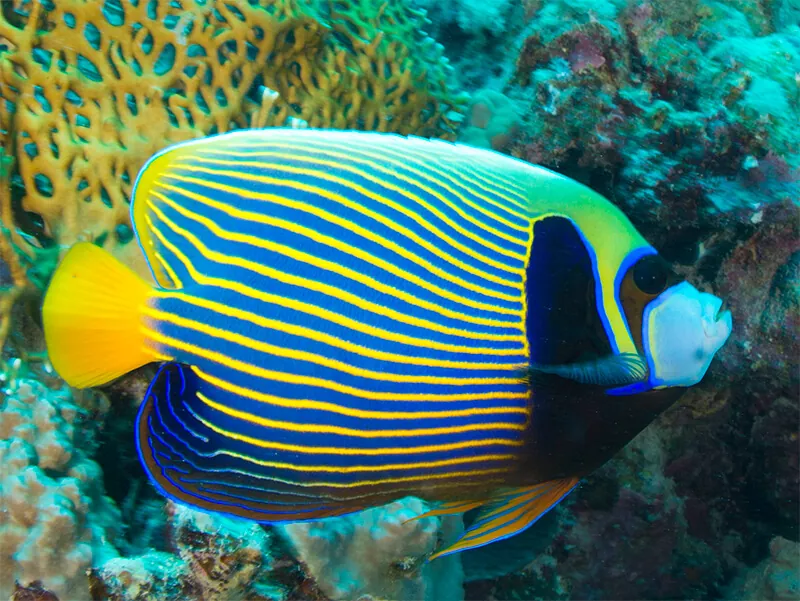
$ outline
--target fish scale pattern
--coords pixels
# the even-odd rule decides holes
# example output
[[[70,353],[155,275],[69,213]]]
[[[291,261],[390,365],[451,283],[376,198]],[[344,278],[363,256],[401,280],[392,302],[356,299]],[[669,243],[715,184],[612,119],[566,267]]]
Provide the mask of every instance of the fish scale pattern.
[[[420,32],[425,16],[404,4],[368,0],[301,2],[297,0],[238,0],[224,3],[201,0],[45,0],[38,2],[15,0],[4,5],[0,20],[0,146],[14,158],[10,191],[0,198],[6,217],[14,203],[19,227],[66,246],[79,239],[95,239],[123,258],[137,256],[128,216],[131,185],[144,160],[170,143],[244,127],[281,126],[291,118],[305,120],[310,126],[391,131],[451,139],[464,99],[447,88],[448,65],[434,41]],[[268,90],[277,91],[278,97],[264,103]]]

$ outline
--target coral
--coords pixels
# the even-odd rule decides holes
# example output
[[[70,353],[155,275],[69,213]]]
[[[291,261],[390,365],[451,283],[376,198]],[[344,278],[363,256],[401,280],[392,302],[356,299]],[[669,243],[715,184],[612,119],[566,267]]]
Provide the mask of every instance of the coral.
[[[416,0],[417,5],[431,11],[439,11],[440,14],[433,14],[437,21],[447,21],[455,23],[463,32],[476,32],[484,29],[496,32],[502,32],[506,30],[506,18],[509,8],[510,0],[455,0],[446,3],[433,0]]]
[[[0,349],[3,348],[11,326],[11,314],[15,303],[27,286],[28,282],[27,277],[13,243],[14,237],[10,226],[12,220],[9,171],[14,159],[7,155],[4,148],[0,145]],[[2,120],[2,111],[0,111],[0,141],[2,137],[3,125]]]
[[[491,89],[483,89],[474,94],[467,118],[459,133],[459,141],[473,146],[489,148],[502,151],[509,146],[519,130],[522,118],[522,112],[515,102],[501,93]]]
[[[101,3],[84,0],[50,0],[32,3],[16,0],[3,7],[0,24],[0,146],[16,158],[11,184],[13,193],[2,196],[2,220],[9,229],[12,198],[18,198],[17,225],[45,242],[67,246],[82,238],[93,239],[136,264],[142,257],[131,241],[128,207],[132,183],[139,168],[152,153],[171,143],[241,127],[285,124],[292,116],[316,127],[356,128],[452,138],[463,99],[447,90],[449,66],[434,41],[419,33],[421,16],[403,4],[369,0],[305,2],[300,0],[269,0],[229,3],[110,0]],[[266,87],[280,94],[267,115],[260,108]]]
[[[748,218],[758,207],[777,199],[800,198],[800,146],[794,126],[800,119],[796,74],[800,69],[800,48],[795,42],[797,31],[767,18],[767,3],[693,0],[610,1],[589,3],[578,0],[551,0],[534,13],[517,59],[517,70],[507,89],[524,88],[530,99],[526,125],[513,153],[530,161],[557,168],[594,185],[621,204],[657,246],[679,231],[719,229]],[[749,213],[730,212],[740,208],[749,209]]]
[[[788,535],[798,536],[797,517],[800,512],[800,482],[798,476],[800,472],[800,451],[798,447],[797,425],[800,421],[800,408],[797,403],[784,397],[780,397],[770,404],[766,412],[755,419],[750,435],[749,446],[752,452],[747,477],[753,491],[752,497],[759,500],[764,507],[765,518],[777,524],[779,529]]]
[[[92,393],[75,399],[66,388],[50,389],[35,380],[20,379],[13,388],[5,390],[0,405],[0,464],[3,468],[0,483],[0,596],[9,597],[17,583],[22,587],[41,586],[63,599],[78,601],[88,598],[85,572],[91,566],[117,554],[113,544],[119,529],[119,512],[104,494],[99,466],[88,458],[93,444],[85,428],[89,420],[103,411],[104,399]]]
[[[488,87],[527,107],[508,152],[579,179],[617,202],[687,280],[726,299],[734,315],[734,333],[705,379],[601,471],[590,477],[555,516],[525,534],[528,550],[509,541],[464,556],[469,598],[718,598],[744,565],[762,561],[774,536],[797,540],[799,530],[798,399],[800,395],[800,208],[800,141],[794,124],[800,121],[800,35],[797,3],[693,0],[549,0],[530,2],[521,24],[510,23],[508,35],[519,42],[514,73],[496,75],[489,60],[481,77],[474,77],[476,96]],[[476,116],[485,122],[486,110],[469,113],[460,136],[472,140]],[[457,53],[469,46],[455,34],[445,51]],[[448,29],[444,20],[432,26],[446,42]]]
[[[272,564],[270,537],[258,524],[200,512],[170,502],[167,507],[167,531],[168,545],[174,552],[152,551],[140,556],[114,558],[91,570],[89,578],[93,599],[119,601],[164,601],[190,599],[201,599],[205,601],[268,600],[283,598],[278,589],[274,590],[266,583]]]
[[[9,601],[59,601],[55,594],[43,588],[39,582],[35,582],[25,588],[17,584]]]
[[[474,563],[482,563],[484,569],[475,572],[483,579],[467,583],[467,598],[628,599],[706,598],[724,578],[726,558],[693,535],[686,502],[678,492],[675,481],[667,472],[672,453],[669,421],[665,415],[634,439],[619,455],[587,479],[550,520],[532,529],[544,528],[540,534],[532,532],[527,536],[532,548],[522,551],[509,540],[507,549],[498,546],[490,563],[495,572],[489,573],[480,558],[464,561],[467,568]],[[520,557],[527,558],[527,565],[518,567]]]
[[[770,557],[764,560],[757,566],[747,571],[744,579],[729,587],[725,599],[767,599],[777,601],[792,601],[800,598],[800,543],[776,537],[769,544]]]
[[[798,598],[797,555],[800,457],[798,453],[800,283],[800,144],[795,125],[800,119],[800,10],[796,0],[502,0],[416,1],[428,14],[384,0],[251,0],[247,2],[14,0],[0,14],[0,218],[0,336],[16,299],[14,335],[6,346],[0,424],[0,593],[17,601],[90,598],[117,601],[399,599],[461,599],[463,564],[467,598]],[[72,395],[39,363],[37,372],[19,358],[41,347],[35,320],[20,309],[26,291],[42,286],[61,246],[85,236],[122,255],[139,253],[128,241],[127,200],[133,175],[149,154],[171,142],[244,126],[303,125],[401,131],[453,138],[466,100],[448,91],[449,66],[424,28],[443,42],[457,67],[454,77],[474,93],[458,137],[468,143],[497,148],[579,178],[618,203],[686,278],[729,301],[735,330],[704,381],[528,532],[495,545],[426,563],[425,558],[461,530],[461,518],[407,520],[426,508],[420,500],[408,499],[343,518],[272,528],[194,511],[157,498],[138,466],[129,430],[148,372],[106,389],[117,408],[107,417],[102,397]],[[94,416],[107,419],[99,434]]]
[[[427,564],[426,559],[442,541],[453,540],[459,535],[460,517],[428,518],[408,521],[428,509],[419,499],[409,497],[390,504],[340,518],[285,525],[281,530],[324,593],[334,600],[356,599],[366,595],[379,599],[446,601],[457,601],[463,598],[461,586],[462,572],[459,555],[448,556]]]
[[[717,276],[719,293],[729,300],[737,325],[732,343],[720,357],[731,370],[744,364],[752,371],[770,367],[787,387],[794,372],[789,367],[800,354],[800,235],[800,210],[792,200],[765,207],[754,215],[755,226],[738,239],[721,264]],[[707,269],[706,261],[700,261],[700,271]]]
[[[152,549],[142,554],[113,558],[91,569],[89,577],[92,599],[118,601],[176,601],[186,599],[267,601],[321,601],[363,598],[378,599],[456,601],[462,599],[460,559],[456,557],[426,565],[425,559],[441,541],[454,539],[461,532],[460,518],[430,518],[404,523],[426,508],[420,500],[410,498],[343,518],[269,528],[251,522],[201,512],[168,501],[166,514],[153,515],[155,522],[162,521],[163,538],[160,550]]]

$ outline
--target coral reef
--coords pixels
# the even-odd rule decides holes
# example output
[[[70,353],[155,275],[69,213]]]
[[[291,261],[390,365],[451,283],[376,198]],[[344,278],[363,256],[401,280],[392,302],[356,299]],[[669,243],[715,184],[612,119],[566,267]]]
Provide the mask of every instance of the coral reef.
[[[165,522],[159,513],[152,516],[163,535],[163,550],[152,550],[140,555],[113,558],[92,569],[89,575],[91,599],[119,601],[177,601],[185,599],[269,601],[321,601],[359,598],[458,601],[462,598],[460,559],[455,557],[435,565],[424,562],[439,540],[457,537],[461,519],[451,517],[443,520],[432,518],[404,523],[426,508],[418,499],[405,500],[348,517],[268,529],[256,524],[219,515],[210,515],[168,502]]]
[[[409,497],[390,504],[340,518],[321,521],[285,525],[281,530],[326,595],[335,601],[361,598],[364,594],[383,599],[411,599],[431,601],[458,601],[463,598],[461,561],[459,555],[449,556],[432,563],[425,563],[425,559],[439,545],[456,539],[461,529],[461,518],[455,517],[412,519],[429,509],[418,499]]]
[[[412,498],[336,520],[291,525],[279,529],[280,535],[258,524],[201,512],[167,501],[132,497],[137,515],[135,525],[125,498],[122,511],[104,492],[103,475],[97,463],[88,458],[95,453],[98,423],[109,408],[106,396],[98,393],[73,394],[45,368],[36,373],[22,367],[0,402],[0,596],[16,599],[144,601],[213,600],[325,601],[360,597],[457,601],[463,598],[460,556],[453,556],[431,565],[425,561],[436,546],[454,539],[461,531],[460,517],[411,519],[428,508],[420,501]]]
[[[733,208],[754,208],[778,198],[797,198],[800,193],[800,145],[793,125],[800,120],[796,74],[800,68],[800,48],[796,45],[797,32],[793,25],[770,17],[768,3],[706,2],[699,0],[614,1],[588,4],[574,0],[556,0],[545,3],[532,15],[517,62],[514,83],[527,91],[532,102],[525,133],[513,152],[531,161],[565,169],[598,187],[617,200],[658,243],[678,233],[730,226],[737,221]]]
[[[489,148],[500,151],[507,149],[519,131],[522,118],[522,110],[515,102],[503,94],[492,89],[482,89],[474,94],[465,122],[459,133],[459,141],[474,146]]]
[[[156,151],[171,143],[246,126],[281,125],[293,116],[314,126],[392,131],[436,137],[452,137],[464,99],[448,90],[449,65],[432,39],[420,34],[420,15],[403,4],[363,0],[350,2],[283,0],[229,3],[110,0],[102,3],[79,0],[50,0],[30,3],[20,0],[5,4],[0,19],[0,147],[16,158],[10,193],[0,196],[3,221],[19,244],[26,244],[14,231],[10,217],[14,214],[18,226],[46,243],[67,246],[82,238],[93,239],[137,264],[141,256],[131,241],[128,205],[133,179],[144,161]],[[279,93],[269,112],[262,111],[262,98],[266,87]]]
[[[798,598],[800,499],[798,430],[800,387],[800,136],[800,7],[795,0],[560,0],[414,1],[427,15],[403,2],[356,0],[141,1],[13,0],[0,11],[0,343],[11,328],[0,370],[0,595],[17,601],[103,599],[122,601],[220,600],[459,599],[473,599]],[[734,332],[704,381],[530,531],[496,545],[426,563],[426,556],[461,529],[460,517],[405,522],[425,508],[414,498],[341,518],[271,529],[170,504],[153,494],[137,463],[131,435],[133,413],[151,374],[145,371],[107,389],[103,395],[71,392],[49,373],[33,309],[61,249],[81,238],[94,240],[136,265],[127,213],[131,182],[146,157],[169,143],[241,127],[305,123],[315,127],[360,128],[453,138],[460,140],[514,154],[579,179],[616,201],[650,240],[696,285],[726,298],[734,315]],[[471,101],[452,91],[451,78],[471,93]]]
[[[769,543],[770,557],[764,560],[756,567],[746,571],[746,575],[727,590],[726,599],[766,599],[778,601],[791,601],[800,597],[800,543],[777,537]]]
[[[199,512],[186,507],[167,503],[166,542],[173,552],[152,551],[140,556],[114,558],[91,570],[89,577],[92,599],[120,601],[164,601],[184,599],[201,599],[210,601],[280,599],[283,595],[262,582],[267,580],[273,561],[270,548],[270,536],[257,524]]]
[[[112,545],[120,530],[119,511],[104,493],[102,475],[96,463],[88,458],[92,452],[92,423],[104,411],[105,399],[98,394],[87,394],[77,399],[63,386],[48,387],[36,380],[21,378],[3,392],[0,404],[0,559],[0,597],[9,597],[17,584],[26,587],[38,583],[62,599],[76,600],[88,599],[85,573],[88,568],[117,554]]]
[[[586,482],[560,510],[518,541],[505,541],[491,550],[477,550],[464,556],[468,598],[712,598],[721,596],[745,565],[753,566],[769,556],[769,541],[775,536],[798,540],[800,349],[800,141],[794,124],[800,121],[800,9],[796,2],[754,2],[691,0],[544,0],[508,7],[503,38],[455,24],[451,13],[431,7],[432,28],[475,96],[459,139],[484,145],[489,112],[481,98],[498,93],[522,109],[518,127],[511,129],[506,151],[579,179],[617,202],[656,246],[691,282],[726,299],[734,315],[734,333],[704,382],[640,436],[622,454]],[[496,54],[484,47],[490,39],[498,40]]]

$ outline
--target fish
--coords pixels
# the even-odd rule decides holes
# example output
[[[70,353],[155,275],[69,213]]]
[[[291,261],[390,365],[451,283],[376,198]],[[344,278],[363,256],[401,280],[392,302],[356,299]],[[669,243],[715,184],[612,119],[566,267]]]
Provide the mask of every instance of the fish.
[[[508,538],[530,527],[702,377],[732,331],[731,315],[718,298],[683,281],[614,204],[582,184],[544,168],[496,152],[442,141],[367,132],[275,128],[238,131],[173,145],[154,155],[139,172],[132,192],[131,221],[154,281],[149,283],[100,247],[84,241],[71,247],[55,271],[42,305],[43,328],[52,365],[66,382],[78,388],[101,386],[149,363],[160,365],[137,413],[134,441],[145,473],[161,495],[197,509],[265,523],[299,522],[339,516],[413,495],[433,504],[424,517],[477,511],[460,540],[430,555],[429,560]]]

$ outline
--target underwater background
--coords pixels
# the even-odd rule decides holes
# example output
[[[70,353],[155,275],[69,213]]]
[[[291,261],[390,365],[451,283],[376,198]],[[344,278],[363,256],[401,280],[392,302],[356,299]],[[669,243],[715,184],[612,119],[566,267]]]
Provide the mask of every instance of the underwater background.
[[[0,565],[0,600],[223,600],[782,599],[800,599],[800,364],[800,0],[6,0],[0,3]],[[431,517],[404,523],[428,508],[415,497],[334,520],[270,527],[203,513],[166,501],[150,486],[136,456],[132,423],[155,369],[147,367],[102,389],[70,390],[48,363],[41,327],[41,298],[59,258],[76,241],[93,241],[144,274],[146,268],[129,222],[130,194],[136,174],[151,154],[173,143],[240,128],[281,126],[369,130],[441,138],[500,151],[569,175],[612,200],[684,278],[726,300],[733,314],[734,331],[704,379],[533,528],[507,541],[426,563],[429,554],[464,531],[461,516]]]

